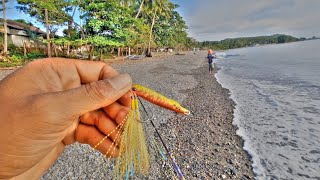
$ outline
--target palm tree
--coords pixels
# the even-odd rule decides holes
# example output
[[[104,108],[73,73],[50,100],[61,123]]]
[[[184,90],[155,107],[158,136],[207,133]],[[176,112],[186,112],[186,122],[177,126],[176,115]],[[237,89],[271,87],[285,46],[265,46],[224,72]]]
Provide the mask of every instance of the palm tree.
[[[142,0],[140,3],[140,5],[137,13],[135,17],[136,18],[138,18],[140,14],[142,11],[145,1],[146,0]],[[147,0],[149,1],[151,0]]]
[[[152,20],[150,28],[149,37],[148,47],[147,56],[151,57],[151,44],[153,32],[153,29],[156,19],[160,17],[160,16],[164,16],[165,18],[169,18],[169,16],[172,8],[173,10],[174,6],[175,5],[168,0],[150,0],[146,5],[146,14],[150,15],[152,16]]]
[[[51,55],[51,46],[50,37],[50,33],[48,19],[48,9],[45,9],[45,22],[47,37],[47,42],[48,40],[47,45],[47,50],[48,56],[50,59]]]
[[[120,0],[119,3],[124,6],[128,6],[126,7],[131,6],[136,7],[135,5],[139,4],[139,8],[137,14],[136,12],[135,18],[138,18],[142,11],[144,4],[150,1],[153,1],[151,0]]]

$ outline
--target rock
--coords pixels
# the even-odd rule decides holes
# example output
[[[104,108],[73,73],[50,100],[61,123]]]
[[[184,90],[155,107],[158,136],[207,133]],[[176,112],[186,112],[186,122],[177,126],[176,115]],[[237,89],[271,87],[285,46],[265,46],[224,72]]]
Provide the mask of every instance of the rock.
[[[237,171],[236,168],[232,167],[230,167],[229,170],[231,175],[237,176],[235,175],[237,175]]]
[[[232,164],[233,164],[233,161],[231,159],[227,159],[227,163]]]

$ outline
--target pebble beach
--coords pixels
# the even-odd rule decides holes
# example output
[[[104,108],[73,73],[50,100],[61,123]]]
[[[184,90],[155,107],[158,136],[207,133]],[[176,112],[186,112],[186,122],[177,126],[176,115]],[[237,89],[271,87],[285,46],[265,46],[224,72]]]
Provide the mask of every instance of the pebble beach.
[[[213,74],[209,74],[207,65],[206,52],[186,52],[185,54],[175,55],[168,55],[140,60],[125,60],[115,63],[110,63],[112,67],[123,73],[128,73],[132,76],[134,83],[138,83],[153,89],[162,94],[177,101],[192,112],[187,116],[180,115],[143,101],[146,108],[153,116],[153,120],[164,141],[173,154],[183,173],[186,179],[254,179],[250,157],[243,149],[243,140],[236,133],[237,128],[233,124],[233,113],[235,104],[230,97],[229,91],[221,86],[217,81],[214,75],[218,70],[216,66]],[[113,160],[107,159],[87,145],[80,144],[76,143],[66,148],[64,152],[52,167],[43,175],[42,179],[112,179]],[[151,166],[149,175],[139,175],[132,179],[178,179],[172,167],[170,160],[166,160],[158,153],[162,146],[153,128],[149,122],[145,122],[144,126],[150,153],[150,164]],[[0,70],[0,79],[1,79],[14,70]]]

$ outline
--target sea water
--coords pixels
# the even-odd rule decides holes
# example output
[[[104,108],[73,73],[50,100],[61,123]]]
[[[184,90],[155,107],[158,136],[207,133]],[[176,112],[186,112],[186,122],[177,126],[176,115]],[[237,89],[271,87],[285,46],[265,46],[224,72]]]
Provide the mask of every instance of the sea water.
[[[215,61],[220,70],[216,75],[217,80],[224,87],[230,90],[232,98],[236,103],[234,123],[240,129],[236,132],[245,140],[244,146],[245,150],[252,156],[253,164],[253,168],[257,179],[320,179],[320,40],[314,40],[277,45],[271,45],[238,49],[231,50],[220,54],[220,58]]]

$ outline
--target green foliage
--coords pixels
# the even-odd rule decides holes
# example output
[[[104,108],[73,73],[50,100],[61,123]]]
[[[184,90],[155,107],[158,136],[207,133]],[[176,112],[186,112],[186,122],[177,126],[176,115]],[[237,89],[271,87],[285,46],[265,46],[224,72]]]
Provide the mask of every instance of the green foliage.
[[[8,51],[11,53],[21,53],[21,52],[20,48],[16,46],[13,44],[9,44],[8,47]]]
[[[58,38],[52,39],[52,42],[56,45],[71,45],[72,43],[72,42],[69,37],[60,37],[62,38]]]
[[[117,47],[126,45],[133,34],[130,28],[135,21],[131,14],[131,11],[129,7],[123,6],[116,0],[110,0],[106,1],[102,0],[94,1],[89,0],[85,0],[81,6],[86,13],[85,15],[86,25],[86,31],[89,36],[87,39],[88,43],[98,47],[113,46]]]
[[[33,24],[32,23],[27,21],[23,19],[15,19],[14,21],[22,23],[29,26],[33,26]]]
[[[21,53],[19,52],[13,52],[15,53],[10,53],[5,60],[0,61],[0,67],[10,67],[21,66],[25,64],[27,62],[31,61],[35,59],[42,58],[46,57],[46,55],[42,53],[38,52],[32,52],[27,54],[27,57],[23,57],[25,56]]]
[[[174,4],[169,0],[87,0],[16,0],[20,4],[17,8],[44,23],[44,9],[48,9],[49,19],[49,24],[54,25],[68,25],[68,29],[63,31],[64,36],[59,38],[55,37],[50,40],[57,46],[63,47],[64,51],[70,56],[68,50],[86,45],[87,52],[91,55],[98,55],[102,58],[109,52],[114,52],[119,47],[123,48],[128,47],[135,49],[144,49],[150,45],[153,48],[171,47],[177,49],[183,49],[197,47],[219,49],[227,49],[245,47],[266,44],[270,44],[292,42],[304,39],[290,36],[278,34],[271,36],[248,37],[231,39],[227,39],[220,41],[210,41],[198,42],[194,39],[188,36],[186,23],[176,9],[178,5]],[[83,27],[75,26],[73,20],[72,12],[77,9],[81,10],[81,17],[84,24]],[[25,20],[19,19],[18,21],[26,24]],[[28,33],[29,36],[34,37],[32,33]]]
[[[118,47],[123,45],[122,43],[112,39],[108,39],[108,37],[95,35],[96,36],[90,36],[86,39],[87,43],[91,44],[97,47],[104,47],[109,46]]]
[[[269,44],[274,44],[292,42],[298,41],[299,39],[288,35],[274,34],[276,35],[268,36],[246,37],[241,38],[227,39],[220,41],[209,41],[199,42],[198,45],[199,46],[205,49],[209,48],[214,49],[222,49],[220,50],[247,47],[258,45]]]
[[[187,26],[181,16],[175,10],[178,6],[167,0],[94,0],[32,0],[17,0],[18,4],[17,9],[26,13],[35,18],[40,22],[45,24],[45,9],[48,9],[48,16],[49,30],[52,36],[49,40],[56,46],[60,46],[59,49],[63,49],[63,53],[67,52],[66,56],[71,56],[76,55],[73,53],[69,54],[70,50],[80,47],[84,45],[90,45],[83,48],[91,55],[99,55],[100,58],[109,58],[113,56],[108,52],[113,52],[119,47],[125,48],[129,47],[136,50],[143,49],[148,46],[149,37],[153,48],[168,46],[180,48],[190,47],[194,45],[194,40],[187,36]],[[10,53],[6,61],[0,61],[8,66],[14,66],[21,65],[27,61],[46,56],[38,52],[29,53],[24,57],[21,49],[13,46],[8,49]],[[84,26],[80,27],[73,22],[73,13],[76,9],[80,9],[82,21]],[[54,32],[62,25],[68,25],[68,29],[63,31],[65,37],[59,37],[53,36]],[[30,30],[26,30],[29,37],[33,40],[37,40],[37,35]],[[28,25],[33,25],[23,19],[18,19],[15,21]],[[150,26],[155,19],[155,25],[152,31]],[[46,39],[42,43],[48,43]],[[1,63],[0,66],[5,66]],[[153,35],[149,36],[151,32]]]
[[[133,47],[139,47],[137,48],[146,47],[148,45],[149,27],[148,25],[143,22],[139,19],[138,19],[135,24],[132,28],[133,30],[133,34],[132,38],[128,39],[129,40],[128,44]]]
[[[24,55],[19,52],[15,51],[11,52],[10,53],[6,58],[3,58],[0,62],[0,67],[11,67],[20,66],[24,64],[25,62],[25,61],[23,56]]]
[[[65,10],[70,4],[71,2],[63,0],[44,0],[46,1],[40,0],[17,0],[19,6],[16,7],[17,9],[26,13],[33,17],[37,18],[40,22],[44,23],[45,17],[44,10],[46,9],[48,10],[48,14],[49,24],[54,25],[60,25],[64,23],[70,19],[70,17]]]
[[[31,61],[35,59],[46,57],[46,55],[41,52],[35,51],[28,53],[27,52],[26,58],[23,53],[23,49],[16,46],[12,44],[11,43],[8,47],[8,49],[9,53],[7,57],[3,58],[5,57],[0,56],[0,67],[10,67],[21,66],[25,64],[26,62]]]
[[[40,58],[42,58],[46,57],[46,55],[40,52],[34,51],[35,52],[31,52],[27,54],[27,59],[32,60]]]
[[[79,30],[75,28],[71,28],[70,30],[66,29],[63,30],[63,33],[64,37],[69,36],[69,32],[70,34],[70,38],[73,40],[79,39],[81,37],[80,32]]]
[[[174,10],[178,7],[169,0],[96,0],[38,0],[17,0],[18,4],[17,8],[33,17],[37,18],[40,22],[45,23],[44,19],[44,10],[47,9],[49,18],[50,31],[53,32],[52,26],[57,25],[68,25],[68,29],[63,30],[64,36],[58,38],[52,36],[51,41],[54,45],[62,47],[63,53],[67,52],[67,56],[75,48],[87,45],[84,51],[91,55],[96,54],[103,58],[103,53],[112,52],[117,53],[117,47],[125,48],[129,47],[135,50],[144,49],[148,46],[149,38],[153,48],[167,47],[186,48],[194,45],[194,41],[187,36],[187,27],[185,22],[178,12]],[[84,23],[82,27],[73,22],[73,13],[76,9],[80,9],[82,22]],[[155,19],[154,28],[150,30],[151,24]],[[28,23],[23,20],[18,20],[19,22]],[[43,42],[48,43],[45,39]]]

